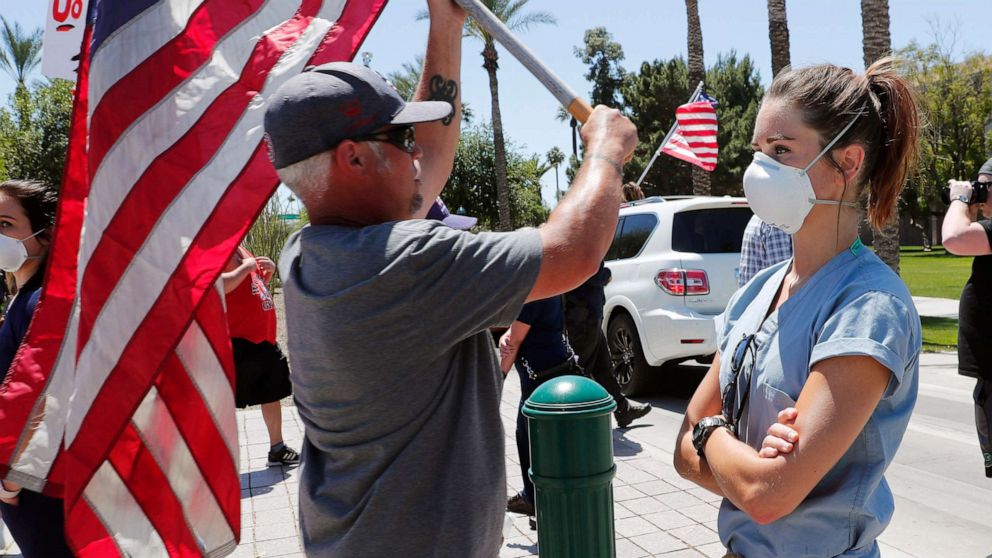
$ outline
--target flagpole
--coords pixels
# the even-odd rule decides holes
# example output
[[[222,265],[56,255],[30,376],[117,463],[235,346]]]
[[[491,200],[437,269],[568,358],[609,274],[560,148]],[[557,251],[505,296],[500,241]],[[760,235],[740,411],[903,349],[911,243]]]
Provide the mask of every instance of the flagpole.
[[[546,66],[487,8],[478,0],[454,0],[460,5],[475,19],[478,24],[496,40],[542,83],[572,116],[580,122],[585,123],[592,111],[592,107]]]
[[[671,127],[659,146],[655,151],[652,157],[637,181],[635,185],[640,186],[646,175],[661,152],[661,148],[667,143],[677,128],[677,120]],[[700,81],[691,96],[688,102],[691,103],[697,99],[704,85],[704,81]]]

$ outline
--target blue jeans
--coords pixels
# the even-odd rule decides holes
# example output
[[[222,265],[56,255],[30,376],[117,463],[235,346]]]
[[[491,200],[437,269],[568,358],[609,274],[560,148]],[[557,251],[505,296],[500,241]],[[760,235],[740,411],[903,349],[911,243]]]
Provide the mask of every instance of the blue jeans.
[[[25,489],[20,492],[18,506],[13,506],[0,502],[0,512],[4,522],[8,527],[24,558],[72,558],[73,554],[66,541],[63,505],[63,500],[47,496]]]

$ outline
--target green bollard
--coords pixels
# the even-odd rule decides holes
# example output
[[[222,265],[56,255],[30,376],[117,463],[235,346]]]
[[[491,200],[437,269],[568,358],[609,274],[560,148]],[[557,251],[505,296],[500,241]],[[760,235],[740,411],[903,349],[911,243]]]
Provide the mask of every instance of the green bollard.
[[[551,380],[538,387],[524,404],[522,412],[528,419],[531,459],[530,477],[535,487],[539,550],[541,558],[611,558],[615,556],[614,516],[612,482],[616,469],[613,458],[611,414],[616,407],[615,401],[597,382],[581,376],[568,375]]]

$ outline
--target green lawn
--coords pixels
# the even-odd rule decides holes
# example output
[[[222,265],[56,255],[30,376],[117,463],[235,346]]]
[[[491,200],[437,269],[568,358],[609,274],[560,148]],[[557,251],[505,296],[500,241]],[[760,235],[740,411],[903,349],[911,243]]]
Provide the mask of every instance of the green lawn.
[[[972,257],[962,257],[949,254],[941,247],[937,246],[930,252],[923,252],[922,247],[901,247],[900,252],[900,267],[901,275],[913,296],[920,296],[958,299],[962,289],[971,272]],[[922,317],[923,337],[923,350],[928,351],[943,351],[954,350],[957,342],[958,320],[947,318]]]
[[[930,317],[921,317],[923,333],[923,351],[947,351],[956,349],[958,324],[957,319]]]
[[[930,252],[923,252],[921,247],[901,247],[900,252],[900,272],[912,295],[920,296],[958,299],[971,270],[972,257],[962,257],[949,254],[941,247],[937,246]]]

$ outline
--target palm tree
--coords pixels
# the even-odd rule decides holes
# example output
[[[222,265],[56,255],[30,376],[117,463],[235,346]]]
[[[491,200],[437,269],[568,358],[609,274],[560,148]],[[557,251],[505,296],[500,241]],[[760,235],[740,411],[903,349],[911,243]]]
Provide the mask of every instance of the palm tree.
[[[690,92],[695,89],[696,85],[705,79],[705,72],[702,35],[698,7],[698,0],[685,0],[688,23],[688,57],[687,64]],[[692,165],[693,195],[710,195],[710,174],[700,167]]]
[[[390,73],[387,76],[388,81],[394,86],[401,97],[408,101],[412,99],[415,92],[423,71],[424,57],[422,54],[417,54],[412,62],[406,62],[402,64],[401,69]]]
[[[15,21],[12,26],[4,17],[0,16],[0,23],[2,27],[0,31],[0,68],[17,81],[17,90],[19,91],[26,87],[26,81],[29,74],[41,63],[42,33],[40,27],[29,34]]]
[[[771,49],[773,78],[784,68],[790,65],[790,45],[786,9],[786,0],[767,0],[769,27],[769,37]]]
[[[546,157],[549,165],[555,168],[556,188],[556,201],[559,201],[561,197],[561,193],[559,185],[559,178],[558,167],[566,159],[564,154],[557,146],[553,147],[547,152]]]
[[[863,54],[866,68],[877,60],[890,54],[891,50],[890,22],[888,0],[861,0],[861,7],[863,34]],[[881,230],[875,231],[873,245],[877,255],[899,275],[899,219],[897,211],[890,221]]]
[[[405,62],[401,65],[401,69],[396,71],[390,72],[386,77],[403,99],[408,101],[413,99],[417,87],[420,81],[424,63],[424,54],[417,54],[414,58],[413,62]],[[463,124],[467,126],[472,124],[473,114],[470,104],[462,102],[461,115]],[[371,58],[371,53],[366,52],[362,54]],[[428,17],[425,11],[423,18]]]
[[[488,73],[492,104],[492,127],[494,140],[498,211],[501,230],[507,231],[513,228],[510,206],[510,191],[507,179],[507,164],[499,101],[497,72],[498,66],[498,54],[493,37],[471,17],[465,26],[467,34],[483,42],[484,47],[481,53],[484,61],[483,67]],[[557,24],[556,18],[551,13],[540,11],[521,13],[529,0],[482,0],[483,4],[512,31],[519,32],[540,24]]]

